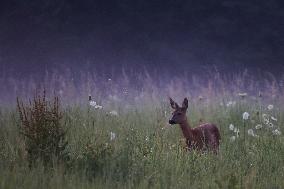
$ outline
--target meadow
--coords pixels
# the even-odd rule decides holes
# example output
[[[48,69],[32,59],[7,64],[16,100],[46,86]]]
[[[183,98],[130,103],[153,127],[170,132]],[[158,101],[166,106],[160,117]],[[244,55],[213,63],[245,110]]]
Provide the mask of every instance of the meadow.
[[[260,79],[247,72],[227,76],[217,73],[209,75],[205,78],[201,76],[185,76],[166,78],[156,78],[146,73],[132,76],[123,73],[118,77],[99,76],[95,74],[86,73],[76,77],[69,73],[60,74],[55,72],[51,74],[46,74],[41,82],[31,78],[22,80],[11,77],[0,77],[1,91],[0,114],[0,188],[6,189],[13,188],[133,188],[284,188],[284,142],[283,133],[284,118],[283,77],[277,78],[270,74],[261,75]],[[16,101],[17,97],[27,106],[35,94],[41,94],[46,89],[47,101],[53,102],[54,95],[59,97],[59,107],[62,114],[59,124],[64,131],[66,146],[63,151],[64,158],[59,159],[55,154],[49,164],[39,157],[31,166],[28,158],[27,145],[27,138],[22,131],[22,123]],[[185,96],[189,98],[189,106],[187,117],[192,127],[196,126],[201,122],[211,122],[217,125],[221,134],[221,142],[219,154],[192,152],[186,151],[181,131],[178,125],[170,126],[168,122],[172,112],[168,99],[169,95],[180,103]],[[93,100],[88,100],[90,94]]]

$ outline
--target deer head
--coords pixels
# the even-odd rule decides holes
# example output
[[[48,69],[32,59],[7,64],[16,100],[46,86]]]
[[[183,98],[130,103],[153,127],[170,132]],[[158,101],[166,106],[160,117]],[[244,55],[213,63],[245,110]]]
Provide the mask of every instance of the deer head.
[[[172,118],[169,120],[169,124],[173,125],[174,124],[179,124],[185,121],[186,121],[186,113],[188,106],[188,99],[186,98],[184,98],[184,100],[182,104],[182,107],[181,107],[174,101],[170,98],[170,102],[171,106],[174,110],[172,114]]]

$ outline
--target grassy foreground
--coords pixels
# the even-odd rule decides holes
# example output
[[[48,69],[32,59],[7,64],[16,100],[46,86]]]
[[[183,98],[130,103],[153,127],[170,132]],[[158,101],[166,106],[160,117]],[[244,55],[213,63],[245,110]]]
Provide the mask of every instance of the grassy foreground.
[[[171,110],[167,101],[146,105],[142,108],[137,105],[132,105],[128,111],[124,111],[122,106],[115,106],[114,110],[101,109],[90,106],[78,106],[74,105],[63,108],[63,118],[60,122],[67,131],[66,136],[68,144],[65,150],[68,158],[59,162],[54,160],[54,166],[44,167],[43,162],[39,161],[31,169],[28,164],[24,140],[19,131],[20,119],[16,108],[1,108],[0,114],[0,188],[6,189],[13,188],[105,188],[284,188],[284,141],[281,133],[274,130],[282,131],[284,119],[284,110],[280,103],[276,103],[273,108],[267,108],[270,103],[265,103],[256,98],[241,97],[234,101],[227,101],[220,99],[215,101],[191,100],[189,105],[188,118],[191,125],[197,125],[200,119],[217,124],[221,132],[222,138],[219,155],[191,153],[185,151],[181,133],[179,126],[171,126],[167,125]],[[250,115],[248,120],[244,120],[242,114],[247,111]],[[252,128],[253,134],[247,131]],[[233,124],[230,131],[229,124]]]

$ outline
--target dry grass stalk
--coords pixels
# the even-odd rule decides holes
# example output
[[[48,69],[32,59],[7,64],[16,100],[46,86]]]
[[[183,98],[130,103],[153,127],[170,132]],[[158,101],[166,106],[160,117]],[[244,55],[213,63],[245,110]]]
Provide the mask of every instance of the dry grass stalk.
[[[20,126],[21,132],[25,139],[25,144],[28,156],[28,160],[31,166],[36,160],[41,160],[46,165],[51,164],[54,158],[61,159],[64,155],[64,151],[66,147],[67,143],[65,137],[66,133],[61,124],[62,114],[60,110],[59,101],[59,97],[54,97],[53,101],[48,101],[46,98],[46,94],[44,90],[42,97],[41,95],[35,95],[32,101],[30,99],[29,104],[25,104],[17,97],[17,105],[21,123]]]

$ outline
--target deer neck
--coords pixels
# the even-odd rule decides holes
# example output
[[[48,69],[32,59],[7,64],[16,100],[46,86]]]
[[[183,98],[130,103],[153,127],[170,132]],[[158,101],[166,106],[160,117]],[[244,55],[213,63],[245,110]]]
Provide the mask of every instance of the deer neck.
[[[194,139],[193,138],[193,136],[191,128],[186,118],[181,124],[180,122],[180,127],[182,131],[184,137],[188,140]]]

